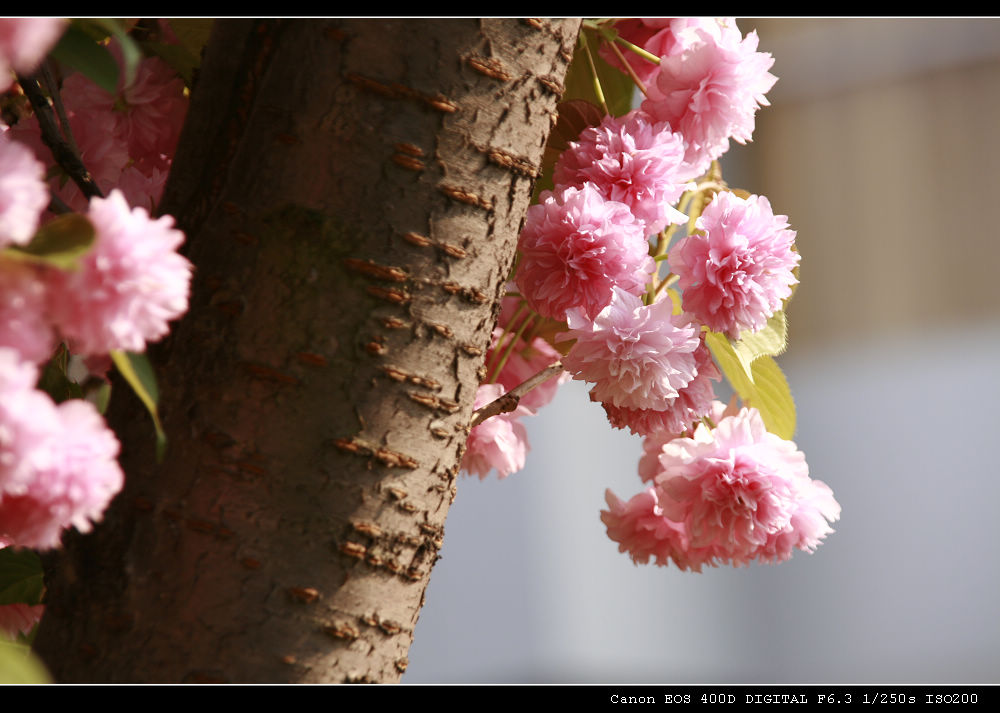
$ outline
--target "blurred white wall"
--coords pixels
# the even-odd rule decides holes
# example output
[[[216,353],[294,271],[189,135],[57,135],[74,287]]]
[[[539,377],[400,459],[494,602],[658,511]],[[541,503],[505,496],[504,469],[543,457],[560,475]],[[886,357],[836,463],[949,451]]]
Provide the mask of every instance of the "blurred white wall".
[[[790,308],[791,347],[780,360],[796,397],[799,419],[796,441],[807,457],[812,476],[830,484],[844,510],[836,531],[813,555],[798,553],[786,564],[690,573],[632,563],[607,537],[599,516],[606,487],[627,499],[642,487],[635,470],[641,449],[640,439],[610,428],[580,382],[566,384],[555,401],[527,424],[532,446],[526,469],[504,481],[463,480],[447,523],[442,559],[435,567],[403,682],[1000,683],[1000,621],[994,614],[1000,571],[994,503],[1000,502],[1000,471],[994,451],[1000,398],[1000,281],[994,275],[1000,252],[993,211],[1000,184],[1000,20],[791,20],[769,19],[738,23],[745,32],[758,26],[761,49],[775,55],[773,106],[760,111],[753,144],[731,150],[724,171],[731,184],[768,195],[776,212],[788,214],[803,256],[802,284]]]

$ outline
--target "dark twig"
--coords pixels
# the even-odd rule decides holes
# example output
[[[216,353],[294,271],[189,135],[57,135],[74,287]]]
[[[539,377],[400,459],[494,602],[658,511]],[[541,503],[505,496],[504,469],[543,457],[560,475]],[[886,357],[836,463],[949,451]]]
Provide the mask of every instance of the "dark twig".
[[[550,378],[561,372],[563,368],[561,361],[557,361],[537,373],[524,382],[474,412],[469,428],[474,428],[490,417],[515,410],[521,397]]]
[[[87,199],[104,196],[94,181],[80,158],[61,135],[51,106],[40,86],[37,77],[33,76],[17,78],[25,94],[29,100],[38,119],[43,143],[48,147],[57,163],[77,185]]]
[[[58,84],[52,71],[50,62],[47,60],[42,63],[39,73],[45,84],[61,126],[63,136],[76,156],[80,156],[80,151],[73,135],[70,123],[63,104],[61,100]]]

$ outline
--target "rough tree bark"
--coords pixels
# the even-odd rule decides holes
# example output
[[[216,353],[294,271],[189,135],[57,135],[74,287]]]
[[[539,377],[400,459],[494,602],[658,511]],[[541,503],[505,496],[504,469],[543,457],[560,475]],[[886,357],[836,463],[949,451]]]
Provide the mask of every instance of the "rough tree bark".
[[[396,681],[405,669],[412,635],[451,501],[485,350],[579,27],[579,20],[454,20],[218,21],[205,55],[163,206],[187,233],[187,254],[196,267],[190,313],[152,353],[162,387],[161,414],[171,442],[163,464],[154,463],[151,424],[136,400],[118,387],[110,419],[122,438],[127,485],[92,536],[70,536],[49,584],[48,609],[36,646],[58,681],[153,682],[295,682]]]

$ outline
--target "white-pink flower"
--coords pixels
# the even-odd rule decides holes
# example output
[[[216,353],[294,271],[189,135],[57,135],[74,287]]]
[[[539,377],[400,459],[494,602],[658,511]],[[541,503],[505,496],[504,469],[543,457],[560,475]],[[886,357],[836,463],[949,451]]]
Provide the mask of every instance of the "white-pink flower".
[[[638,472],[641,480],[645,482],[652,482],[660,472],[659,456],[662,451],[662,447],[674,439],[684,437],[685,432],[692,431],[697,427],[688,422],[683,432],[665,427],[647,430],[643,440],[643,453],[638,465]],[[715,425],[726,416],[737,414],[737,410],[734,404],[727,405],[715,399],[705,414]],[[643,433],[643,431],[632,431],[636,433]]]
[[[685,237],[669,252],[670,268],[680,277],[679,286],[683,292],[682,308],[714,331],[726,334],[735,341],[743,330],[756,332],[765,326],[768,319],[782,307],[782,301],[791,295],[791,288],[797,281],[793,272],[800,258],[793,248],[796,233],[788,228],[787,216],[774,214],[766,197],[753,195],[745,200],[726,190],[717,194],[695,223],[699,231]]]
[[[544,316],[559,320],[565,319],[567,310],[578,308],[592,318],[607,305],[616,286],[630,293],[642,293],[654,266],[643,225],[636,220],[627,206],[616,201],[606,201],[595,187],[585,183],[581,188],[567,187],[556,193],[543,192],[540,203],[530,207],[518,244],[521,256],[515,281],[521,293],[535,311]]]
[[[522,416],[531,415],[531,411],[520,405],[513,411],[493,416],[471,430],[461,465],[461,469],[470,474],[478,475],[481,480],[485,478],[494,468],[501,479],[524,468],[528,446],[526,430],[519,420]],[[478,409],[500,397],[506,390],[500,384],[488,383],[480,386],[477,391],[474,408]]]
[[[48,395],[33,387],[39,373],[34,365],[22,361],[12,349],[0,348],[0,540],[19,546],[44,549],[57,547],[63,530],[70,527],[86,532],[99,520],[111,499],[122,487],[124,477],[116,459],[119,449],[118,441],[91,403],[76,398],[56,405]]]
[[[45,285],[34,266],[20,261],[0,257],[0,347],[14,348],[25,361],[40,363],[49,359],[56,346],[56,335],[49,321],[47,310],[47,293]]]
[[[692,438],[674,439],[662,447],[659,458],[661,471],[654,478],[664,515],[674,522],[683,524],[691,548],[710,551],[718,561],[742,565],[753,559],[765,561],[782,561],[790,557],[793,548],[812,551],[831,530],[827,522],[839,519],[840,509],[827,485],[810,479],[804,456],[793,443],[768,432],[756,409],[743,409],[737,415],[723,418],[714,430],[700,425]]]
[[[669,223],[685,223],[688,217],[673,207],[687,187],[687,181],[679,175],[685,152],[682,136],[672,133],[667,123],[655,123],[639,111],[634,111],[623,117],[607,116],[599,126],[583,129],[578,140],[569,144],[569,149],[562,153],[554,168],[553,179],[557,187],[570,186],[580,187],[588,182],[594,185],[605,199],[625,203],[638,220],[644,223],[646,234],[657,233]]]
[[[169,215],[152,220],[146,210],[139,208],[130,209],[121,193],[115,189],[106,199],[93,198],[87,215],[97,230],[94,246],[83,258],[78,270],[53,272],[50,282],[50,311],[60,332],[72,342],[74,352],[86,355],[107,353],[112,350],[144,351],[147,343],[157,341],[169,332],[169,322],[186,313],[192,265],[176,251],[183,241],[184,233],[173,228],[173,220]]]
[[[668,299],[644,306],[640,298],[616,287],[611,302],[592,320],[579,310],[570,310],[567,316],[570,331],[565,334],[565,338],[575,338],[576,342],[562,361],[565,367],[576,379],[592,382],[591,398],[617,407],[657,410],[666,410],[697,374],[696,351],[701,343],[697,327],[672,314],[672,302]]]
[[[0,91],[5,91],[13,82],[12,71],[26,74],[34,71],[55,44],[68,25],[63,18],[36,17],[0,19]]]
[[[610,424],[616,428],[628,428],[632,433],[645,436],[664,432],[668,432],[679,435],[692,428],[692,424],[711,412],[714,395],[714,391],[711,381],[721,381],[721,374],[715,364],[707,347],[702,341],[694,352],[696,373],[693,379],[678,390],[677,397],[671,400],[665,408],[659,409],[621,407],[606,402],[602,403]]]
[[[10,244],[25,244],[31,239],[37,229],[42,211],[48,206],[49,192],[44,180],[45,168],[29,148],[10,139],[6,126],[0,123],[0,248]]]
[[[657,120],[667,122],[673,130],[683,135],[686,145],[686,162],[690,167],[687,175],[696,176],[704,172],[712,161],[727,151],[730,138],[742,144],[751,139],[757,108],[768,105],[765,94],[778,79],[768,71],[774,61],[769,53],[757,52],[758,40],[756,33],[751,31],[741,42],[734,42],[729,32],[718,36],[701,28],[692,31],[700,41],[691,42],[680,54],[663,56],[654,82],[647,87],[648,95],[640,107]]]

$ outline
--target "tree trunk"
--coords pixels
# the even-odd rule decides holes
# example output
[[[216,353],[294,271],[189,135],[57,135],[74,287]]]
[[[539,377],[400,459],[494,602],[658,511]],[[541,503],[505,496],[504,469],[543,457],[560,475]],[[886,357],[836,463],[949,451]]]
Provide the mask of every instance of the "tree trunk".
[[[122,438],[126,487],[92,535],[69,537],[49,583],[48,610],[35,643],[57,680],[116,682],[295,682],[396,681],[407,666],[407,653],[452,498],[484,355],[579,26],[575,20],[218,20],[206,52],[163,205],[187,233],[187,254],[196,267],[190,311],[168,340],[151,351],[161,387],[161,415],[170,440],[164,461],[156,465],[150,420],[124,386],[117,387],[109,418]]]

